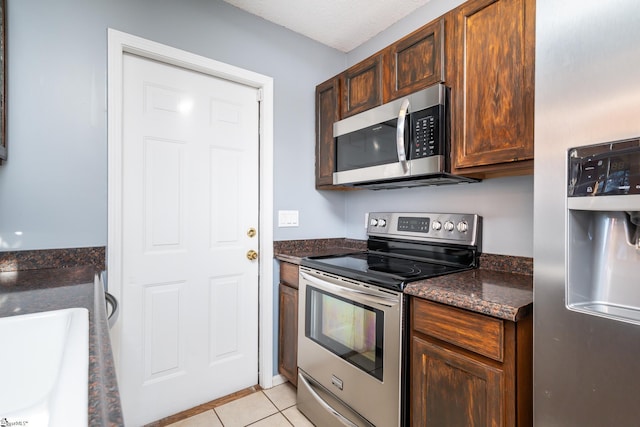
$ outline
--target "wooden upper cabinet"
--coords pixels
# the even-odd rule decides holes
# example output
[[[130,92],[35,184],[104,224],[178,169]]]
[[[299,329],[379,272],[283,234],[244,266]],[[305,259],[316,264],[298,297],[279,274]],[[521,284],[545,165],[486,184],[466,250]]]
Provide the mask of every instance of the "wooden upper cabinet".
[[[450,87],[451,172],[469,177],[486,178],[533,173],[534,139],[534,72],[535,38],[535,0],[469,0],[458,7],[355,65],[316,88],[316,188],[324,190],[352,189],[348,187],[333,186],[333,174],[335,166],[335,151],[333,133],[334,122],[441,82]]]
[[[444,19],[439,19],[424,26],[396,42],[384,50],[384,103],[412,93],[445,80],[444,71]]]
[[[316,179],[316,189],[328,189],[332,187],[333,183],[333,174],[335,166],[335,147],[333,135],[333,124],[340,119],[340,105],[339,78],[335,77],[321,84],[316,87],[316,157],[315,161]]]
[[[471,176],[486,177],[524,173],[532,173],[533,162],[534,66],[535,7],[534,0],[470,0],[455,10],[455,38],[454,59],[455,79],[452,90],[453,106],[452,164],[454,172]]]
[[[382,104],[382,76],[383,54],[376,54],[353,66],[340,75],[342,98],[342,119]]]

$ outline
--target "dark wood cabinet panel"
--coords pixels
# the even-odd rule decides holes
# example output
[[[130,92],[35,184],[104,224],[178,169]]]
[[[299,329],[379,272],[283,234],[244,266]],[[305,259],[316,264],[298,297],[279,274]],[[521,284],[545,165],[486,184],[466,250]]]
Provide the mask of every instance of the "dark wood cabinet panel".
[[[281,262],[280,267],[280,282],[285,284],[298,290],[299,280],[299,269],[298,265],[290,263],[285,262]]]
[[[444,20],[440,19],[428,24],[403,38],[384,50],[384,95],[383,103],[412,93],[444,80]]]
[[[503,361],[503,329],[503,320],[489,317],[479,314],[423,300],[415,300],[414,330],[432,336],[457,346],[491,358],[498,361]]]
[[[533,424],[532,405],[532,316],[527,316],[517,322],[508,321],[413,297],[411,301],[410,382],[410,394],[409,401],[412,426],[457,426],[528,427]]]
[[[332,187],[333,183],[333,174],[335,167],[335,145],[333,135],[333,124],[340,119],[340,102],[339,79],[335,77],[321,84],[316,87],[316,157],[315,161],[316,179],[316,189],[327,189]]]
[[[452,149],[452,161],[455,172],[467,175],[474,174],[483,177],[495,175],[512,174],[519,168],[532,173],[533,143],[535,5],[533,0],[471,0],[460,6],[456,12],[455,23],[456,41],[454,65],[456,75],[452,91],[454,115]]]
[[[503,426],[502,392],[503,372],[499,369],[433,344],[414,336],[412,342],[413,349],[412,368],[414,381],[411,391],[411,398],[414,403],[412,410],[412,426]]]
[[[344,118],[382,104],[382,76],[383,54],[377,54],[345,70],[340,76],[341,84],[340,88],[342,93],[341,117]]]
[[[298,290],[281,283],[279,286],[279,301],[280,305],[279,312],[279,352],[278,363],[279,373],[295,386],[297,386],[297,344],[298,322]]]

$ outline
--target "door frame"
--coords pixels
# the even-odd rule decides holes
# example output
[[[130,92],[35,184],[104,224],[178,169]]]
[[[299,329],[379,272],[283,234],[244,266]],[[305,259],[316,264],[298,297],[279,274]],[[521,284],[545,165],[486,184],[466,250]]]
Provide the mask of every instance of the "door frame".
[[[124,306],[127,302],[121,299],[123,279],[122,274],[122,165],[123,55],[129,53],[235,82],[258,89],[261,96],[259,111],[259,214],[258,235],[260,259],[259,269],[258,336],[258,380],[261,388],[272,388],[273,381],[273,227],[273,78],[198,55],[108,28],[108,102],[108,240],[107,251],[108,289]],[[111,329],[112,344],[115,364],[119,372],[121,329],[120,321]]]

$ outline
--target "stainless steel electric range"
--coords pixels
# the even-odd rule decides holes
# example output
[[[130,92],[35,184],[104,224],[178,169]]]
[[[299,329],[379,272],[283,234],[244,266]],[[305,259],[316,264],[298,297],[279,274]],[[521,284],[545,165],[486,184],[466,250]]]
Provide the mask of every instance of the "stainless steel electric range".
[[[476,268],[481,250],[481,217],[474,214],[408,213],[369,213],[367,250],[346,254],[305,258],[301,261],[299,286],[298,375],[297,407],[317,426],[407,426],[404,396],[406,389],[404,372],[407,368],[406,299],[402,292],[406,284],[410,282]]]

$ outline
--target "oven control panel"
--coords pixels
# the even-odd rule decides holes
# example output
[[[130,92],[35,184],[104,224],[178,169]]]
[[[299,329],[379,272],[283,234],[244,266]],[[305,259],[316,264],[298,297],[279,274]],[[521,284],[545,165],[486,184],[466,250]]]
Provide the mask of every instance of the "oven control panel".
[[[478,246],[481,239],[481,217],[475,214],[416,213],[393,213],[371,212],[369,216],[367,231],[369,236],[374,236],[400,238],[430,242],[442,242],[473,246]]]

